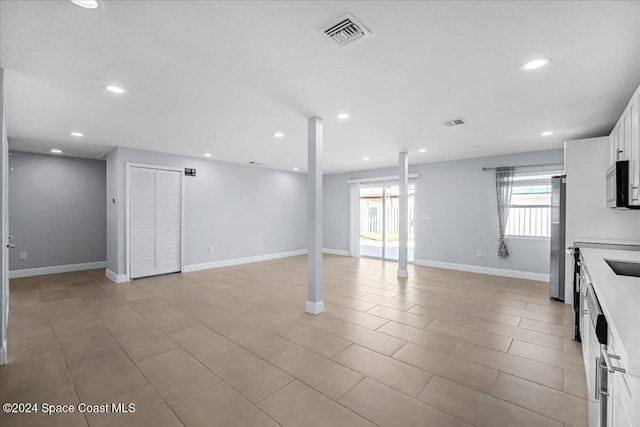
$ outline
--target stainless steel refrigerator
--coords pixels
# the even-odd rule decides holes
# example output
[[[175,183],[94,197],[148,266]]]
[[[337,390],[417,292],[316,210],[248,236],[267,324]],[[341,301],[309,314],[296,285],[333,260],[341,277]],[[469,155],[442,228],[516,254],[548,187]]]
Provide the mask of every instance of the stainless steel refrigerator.
[[[566,209],[566,175],[562,175],[552,177],[551,203],[550,214],[551,218],[550,239],[550,298],[555,300],[564,301],[565,297],[565,231]]]

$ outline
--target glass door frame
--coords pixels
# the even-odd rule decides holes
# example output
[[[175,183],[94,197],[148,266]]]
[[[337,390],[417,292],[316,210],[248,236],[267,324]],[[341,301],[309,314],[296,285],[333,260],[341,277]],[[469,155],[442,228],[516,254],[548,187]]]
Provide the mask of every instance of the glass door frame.
[[[358,257],[383,260],[384,261],[399,261],[396,259],[386,258],[387,216],[387,187],[395,186],[399,187],[399,180],[390,180],[386,181],[379,181],[359,184],[358,207],[360,210],[361,190],[364,188],[382,188],[382,234],[381,241],[382,245],[381,250],[381,256],[367,255],[362,255],[362,251],[359,249]],[[416,241],[416,237],[417,233],[416,229],[417,221],[415,221],[415,203],[417,191],[417,184],[415,179],[409,179],[409,186],[413,186],[414,202],[414,217],[415,225],[408,224],[409,229],[408,235],[411,235],[410,227],[414,227],[413,231],[414,241],[413,249],[414,253],[413,260],[410,260],[408,255],[408,263],[414,263],[415,259]],[[357,233],[358,235],[358,245],[360,248],[360,237],[362,226],[359,220]],[[362,216],[358,215],[358,219]]]

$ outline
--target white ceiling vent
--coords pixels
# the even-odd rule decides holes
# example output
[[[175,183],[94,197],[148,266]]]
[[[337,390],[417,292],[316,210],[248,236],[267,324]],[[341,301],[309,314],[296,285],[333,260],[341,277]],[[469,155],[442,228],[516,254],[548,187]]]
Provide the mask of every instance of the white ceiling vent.
[[[351,14],[348,14],[338,19],[321,29],[322,31],[339,45],[342,46],[371,34],[370,31]]]
[[[445,126],[450,127],[454,126],[463,125],[464,123],[465,122],[461,119],[452,119],[454,120],[450,120],[442,122]]]

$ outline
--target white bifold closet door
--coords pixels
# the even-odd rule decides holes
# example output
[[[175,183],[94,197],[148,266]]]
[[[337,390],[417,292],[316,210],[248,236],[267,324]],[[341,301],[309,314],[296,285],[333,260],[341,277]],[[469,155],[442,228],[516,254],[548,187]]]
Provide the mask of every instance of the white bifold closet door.
[[[131,278],[135,278],[181,271],[181,216],[182,196],[181,173],[177,171],[160,170],[137,167],[132,167],[130,178],[130,248]]]

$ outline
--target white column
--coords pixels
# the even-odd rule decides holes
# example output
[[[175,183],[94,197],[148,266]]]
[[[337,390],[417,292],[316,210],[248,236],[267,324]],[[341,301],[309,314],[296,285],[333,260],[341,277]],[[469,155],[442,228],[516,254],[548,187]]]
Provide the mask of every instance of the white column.
[[[358,258],[359,256],[360,224],[360,183],[350,183],[350,231],[349,229],[350,236],[350,256]]]
[[[408,152],[400,152],[399,155],[399,255],[398,262],[399,260],[397,276],[401,278],[405,278],[408,277],[407,263],[408,253],[408,173]]]
[[[318,117],[310,117],[308,121],[308,285],[307,300],[305,309],[307,313],[318,314],[323,311],[322,278],[322,214],[323,208],[322,165],[323,137],[323,119]]]

